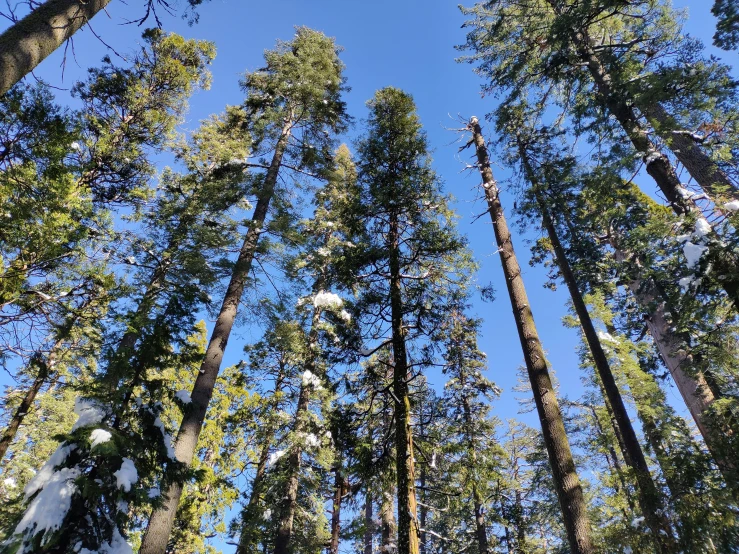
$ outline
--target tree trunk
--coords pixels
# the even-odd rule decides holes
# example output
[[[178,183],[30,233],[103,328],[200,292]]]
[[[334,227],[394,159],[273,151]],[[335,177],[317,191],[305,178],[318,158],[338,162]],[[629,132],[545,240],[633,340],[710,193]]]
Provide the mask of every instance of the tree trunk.
[[[393,209],[390,214],[390,223],[388,237],[390,280],[390,294],[393,358],[394,358],[393,389],[396,405],[395,411],[396,427],[396,461],[398,516],[398,554],[419,554],[417,506],[415,491],[415,474],[410,402],[408,382],[408,366],[403,317],[403,306],[399,244],[399,225],[397,212]]]
[[[477,118],[473,117],[468,127],[472,133],[478,161],[478,167],[483,179],[483,186],[491,217],[515,320],[519,335],[552,471],[552,476],[559,501],[570,546],[573,554],[593,553],[594,549],[585,501],[566,433],[562,416],[548,370],[543,349],[540,342],[516,257],[500,200],[499,191],[491,170],[488,154]]]
[[[373,538],[374,532],[373,509],[372,493],[368,490],[365,490],[365,497],[364,518],[365,522],[364,541],[364,549],[363,554],[373,554]]]
[[[724,454],[722,446],[722,433],[710,420],[710,407],[717,399],[703,373],[695,369],[689,373],[685,370],[693,365],[691,358],[683,346],[683,341],[671,331],[671,326],[666,315],[667,310],[664,302],[659,300],[653,284],[646,283],[640,278],[632,278],[625,284],[646,314],[645,321],[650,334],[653,339],[660,357],[670,373],[714,460],[724,476],[727,485],[737,490],[736,464]],[[615,251],[615,260],[623,263],[628,256],[613,244]]]
[[[658,103],[648,105],[640,104],[638,106],[656,132],[665,142],[680,162],[710,199],[720,207],[723,200],[738,199],[739,195],[734,184],[728,176],[708,154],[697,144],[693,137],[686,133],[681,132],[674,118]]]
[[[398,552],[397,542],[396,541],[397,527],[393,507],[393,503],[392,488],[383,491],[382,502],[380,508],[381,532],[381,546],[380,551],[386,554],[394,554]]]
[[[25,396],[16,410],[0,440],[0,460],[3,459],[17,432],[25,417],[33,405],[36,397],[41,388],[46,382],[54,367],[59,350],[63,341],[57,341],[53,346],[46,360],[42,360],[34,356],[30,363],[37,366],[38,371],[31,386],[26,392]]]
[[[235,554],[258,554],[258,535],[249,527],[258,514],[263,484],[266,472],[270,449],[274,440],[276,428],[272,424],[267,428],[264,436],[255,474],[252,484],[248,503],[242,514],[242,526],[239,541]],[[272,412],[278,409],[279,399],[285,377],[284,366],[280,365],[279,371],[275,379],[274,392],[268,411]]]
[[[476,530],[476,537],[478,545],[478,554],[488,554],[488,540],[486,530],[482,495],[480,493],[477,484],[477,473],[473,478],[472,489],[473,505]],[[463,409],[466,439],[472,458],[472,467],[476,468],[477,462],[475,438],[471,428],[473,424],[471,410],[467,396],[463,397]],[[465,376],[463,373],[459,382],[463,389],[466,387]]]
[[[198,439],[205,417],[238,308],[251,268],[254,255],[276,184],[279,171],[291,131],[291,121],[286,121],[276,145],[274,154],[247,233],[234,268],[205,356],[191,394],[191,402],[183,418],[177,438],[175,452],[177,460],[186,465],[190,464],[194,455]],[[165,554],[184,484],[178,481],[171,484],[166,492],[164,505],[153,512],[142,540],[139,554]]]
[[[96,14],[108,4],[111,0],[46,0],[44,3],[7,29],[0,36],[0,95],[4,95],[11,87],[28,74],[41,62],[73,35]]]
[[[655,484],[607,358],[572,271],[541,192],[535,175],[531,167],[523,145],[519,143],[519,151],[526,176],[534,190],[539,209],[562,276],[566,284],[583,332],[589,347],[607,401],[614,415],[616,427],[622,438],[622,453],[626,462],[634,471],[638,488],[637,496],[641,510],[652,533],[653,539],[658,551],[667,554],[677,552],[677,546],[672,528],[666,516],[661,495]]]
[[[345,492],[345,485],[346,481],[343,476],[341,471],[341,467],[337,466],[334,470],[335,477],[334,484],[334,496],[332,509],[331,526],[331,537],[328,550],[328,554],[338,554],[339,550],[340,534],[340,520],[342,498]]]

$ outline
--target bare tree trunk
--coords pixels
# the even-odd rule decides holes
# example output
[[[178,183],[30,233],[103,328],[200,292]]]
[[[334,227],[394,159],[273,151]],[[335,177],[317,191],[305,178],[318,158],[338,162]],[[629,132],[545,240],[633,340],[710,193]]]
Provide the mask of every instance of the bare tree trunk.
[[[346,489],[346,480],[342,474],[341,467],[337,466],[334,470],[335,477],[334,484],[334,496],[332,508],[331,527],[331,538],[328,550],[328,554],[338,554],[339,550],[341,518],[340,519],[342,499]]]
[[[675,156],[683,165],[708,197],[720,207],[724,200],[739,198],[735,185],[718,165],[700,146],[689,133],[681,131],[673,117],[658,102],[647,105],[642,104],[638,106],[658,135],[664,140]]]
[[[403,305],[400,260],[399,255],[399,225],[397,212],[393,209],[390,214],[390,225],[388,236],[390,280],[390,293],[393,359],[394,357],[393,388],[396,405],[395,409],[396,427],[395,431],[398,516],[398,554],[419,554],[417,507],[415,488],[415,473],[409,390],[408,384],[409,372],[405,339],[405,329],[403,319]]]
[[[44,3],[7,29],[0,36],[0,95],[4,95],[11,87],[28,74],[42,61],[59,47],[111,1],[109,0],[46,0]]]
[[[488,554],[488,542],[483,505],[483,499],[477,485],[477,474],[475,471],[472,486],[473,505],[476,529],[476,537],[478,545],[478,554]],[[472,461],[473,467],[477,467],[476,443],[472,428],[473,424],[471,410],[467,396],[463,397],[463,412],[464,418],[466,439],[472,456]],[[460,383],[463,389],[466,387],[465,378],[464,374],[460,378]]]
[[[191,395],[191,403],[183,418],[178,435],[175,450],[177,460],[186,465],[190,464],[194,455],[198,439],[205,417],[238,308],[248,277],[259,238],[275,188],[278,175],[291,131],[292,121],[285,121],[281,135],[277,142],[272,161],[265,177],[264,185],[259,197],[251,223],[238,257],[202,364]],[[164,505],[153,512],[142,540],[139,554],[165,554],[184,484],[178,481],[171,484],[166,492]]]
[[[519,152],[525,173],[533,188],[546,231],[555,254],[558,267],[567,287],[582,329],[591,353],[597,373],[602,385],[606,400],[613,412],[617,431],[622,436],[622,453],[626,462],[634,471],[638,487],[637,494],[641,510],[652,533],[653,540],[659,552],[669,554],[677,551],[678,546],[675,540],[673,530],[666,516],[661,495],[655,484],[607,358],[569,263],[542,195],[536,178],[523,145],[519,142]]]
[[[473,117],[468,126],[473,135],[472,142],[476,149],[479,170],[482,176],[484,189],[499,251],[514,316],[519,335],[552,471],[552,475],[571,549],[573,554],[590,554],[594,552],[588,515],[583,493],[566,433],[561,412],[551,380],[528,299],[499,196],[499,191],[491,169],[487,150],[477,118]]]

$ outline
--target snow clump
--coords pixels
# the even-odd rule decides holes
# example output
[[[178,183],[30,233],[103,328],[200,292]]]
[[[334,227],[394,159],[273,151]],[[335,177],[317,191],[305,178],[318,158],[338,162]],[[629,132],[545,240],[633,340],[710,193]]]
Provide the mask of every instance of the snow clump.
[[[122,489],[126,492],[130,491],[133,484],[135,484],[138,480],[138,474],[134,462],[130,459],[124,457],[120,469],[113,474],[116,478],[117,487]]]
[[[96,429],[92,431],[90,437],[91,443],[90,447],[93,448],[96,446],[107,442],[111,439],[112,435],[111,433],[103,429]]]
[[[317,308],[340,309],[343,304],[343,300],[337,295],[333,293],[321,291],[315,295],[313,302],[314,307]]]

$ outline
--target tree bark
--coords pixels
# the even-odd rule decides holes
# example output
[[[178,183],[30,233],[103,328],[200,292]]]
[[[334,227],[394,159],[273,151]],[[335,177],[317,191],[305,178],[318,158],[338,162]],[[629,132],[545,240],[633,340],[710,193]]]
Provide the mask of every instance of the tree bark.
[[[334,480],[334,496],[332,508],[331,527],[331,537],[328,550],[328,554],[339,554],[339,549],[341,522],[341,507],[344,494],[346,494],[348,482],[342,473],[341,467],[339,464],[334,470],[335,479]]]
[[[380,509],[381,533],[381,546],[380,551],[386,554],[396,554],[398,550],[396,539],[397,529],[396,521],[393,509],[393,504],[392,487],[385,491],[384,489]]]
[[[587,343],[608,404],[614,415],[616,429],[622,438],[621,449],[627,465],[633,469],[637,483],[637,496],[641,510],[651,531],[657,551],[667,554],[677,552],[678,546],[675,540],[673,530],[666,516],[661,495],[655,484],[608,361],[568,260],[541,192],[538,182],[523,145],[519,143],[520,158],[527,178],[533,188],[542,219],[553,249],[558,267],[567,287]]]
[[[408,383],[408,365],[403,318],[403,306],[399,244],[399,225],[397,212],[393,209],[390,214],[390,221],[388,237],[390,280],[390,295],[393,359],[394,357],[393,390],[395,395],[396,441],[396,460],[398,519],[398,554],[419,554],[417,507],[415,488],[415,473],[409,390]]]
[[[722,433],[710,420],[710,407],[717,399],[703,373],[692,366],[692,360],[683,346],[683,341],[671,331],[671,326],[666,315],[667,310],[664,302],[659,300],[653,285],[638,278],[630,278],[626,284],[638,304],[646,314],[645,321],[660,356],[671,375],[707,447],[725,479],[728,486],[737,489],[736,464],[724,454],[722,446]],[[625,262],[627,255],[613,244],[615,251],[615,259],[619,262]]]
[[[473,117],[468,126],[473,135],[471,143],[475,145],[479,171],[482,175],[483,187],[492,221],[514,316],[537,409],[552,471],[552,475],[571,549],[573,554],[590,554],[594,552],[588,515],[583,493],[566,433],[561,412],[551,380],[528,299],[499,196],[499,191],[491,169],[487,150],[477,118]]]
[[[723,204],[722,200],[739,199],[735,185],[718,165],[689,134],[681,133],[676,121],[659,103],[648,104],[638,104],[638,108],[644,115],[657,134],[662,138],[670,149],[707,196],[719,207]]]
[[[365,523],[364,540],[364,549],[363,554],[373,554],[373,538],[374,532],[373,509],[373,503],[371,491],[365,490],[365,496],[364,519]]]
[[[472,485],[472,491],[474,515],[476,528],[476,537],[478,545],[478,554],[488,554],[488,541],[484,514],[483,499],[477,485],[477,475],[476,472]],[[476,468],[477,464],[476,447],[476,443],[472,427],[473,424],[471,410],[467,396],[463,397],[463,409],[466,439],[472,458],[472,467]],[[463,389],[466,387],[465,378],[465,374],[461,375],[460,383]]]
[[[184,415],[176,441],[175,454],[178,461],[186,466],[191,463],[202,427],[237,311],[248,277],[261,232],[275,188],[283,157],[291,131],[292,121],[285,121],[252,218],[251,226],[248,231],[238,257],[202,364],[191,394],[191,403]],[[163,506],[153,512],[142,540],[139,554],[165,554],[183,487],[182,483],[178,481],[169,485]]]
[[[10,88],[32,71],[42,61],[60,46],[102,9],[106,7],[110,0],[46,0],[44,3],[7,29],[0,36],[0,95],[4,95]]]

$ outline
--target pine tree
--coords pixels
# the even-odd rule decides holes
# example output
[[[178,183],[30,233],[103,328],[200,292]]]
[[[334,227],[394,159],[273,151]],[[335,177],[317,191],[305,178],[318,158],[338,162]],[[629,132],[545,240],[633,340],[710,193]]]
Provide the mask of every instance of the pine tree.
[[[244,124],[254,137],[255,151],[262,147],[273,152],[272,159],[258,187],[258,198],[253,217],[237,260],[205,354],[205,358],[191,395],[192,401],[181,424],[176,443],[176,459],[184,465],[190,465],[227,343],[250,270],[259,239],[264,227],[270,202],[274,196],[281,167],[290,158],[297,159],[297,167],[308,168],[324,161],[328,154],[322,151],[331,145],[331,132],[341,131],[345,124],[344,104],[339,97],[343,89],[342,65],[338,58],[338,51],[332,40],[317,32],[304,28],[299,28],[293,41],[279,45],[278,49],[265,54],[267,65],[264,70],[248,74],[242,83],[248,95],[243,108]],[[182,484],[176,481],[171,483],[165,493],[166,504],[152,513],[140,550],[142,554],[161,554],[165,551],[182,491]]]
[[[369,103],[370,112],[366,133],[358,145],[358,171],[363,203],[362,217],[366,222],[368,244],[361,245],[363,262],[361,286],[363,290],[360,310],[368,315],[364,320],[375,336],[387,326],[390,336],[386,343],[392,346],[393,390],[395,404],[395,434],[398,516],[398,553],[417,554],[419,549],[413,439],[409,383],[413,377],[412,367],[424,363],[422,358],[412,366],[409,356],[416,337],[428,336],[439,323],[443,304],[469,267],[463,240],[456,235],[446,200],[441,194],[438,176],[431,170],[426,141],[411,97],[398,89],[386,88],[378,91]]]
[[[534,322],[530,305],[527,298],[521,275],[521,271],[516,258],[499,196],[499,189],[493,176],[487,151],[478,119],[474,116],[467,127],[473,136],[467,145],[475,145],[477,165],[483,180],[482,184],[492,221],[499,250],[514,316],[518,330],[534,397],[551,466],[554,481],[570,546],[573,552],[593,552],[590,526],[584,497],[570,448],[561,413],[551,381],[544,354]]]

